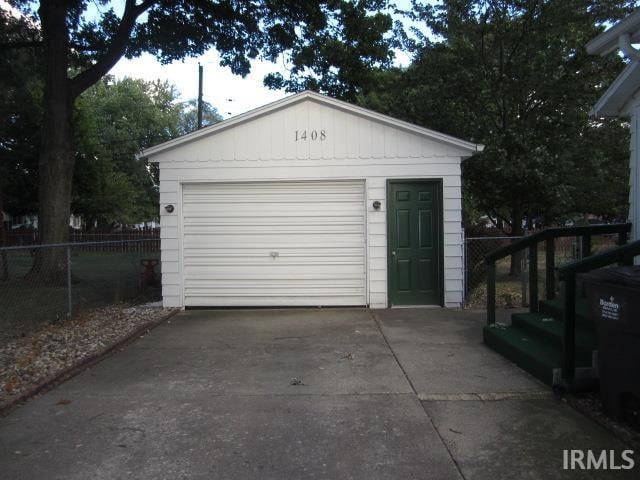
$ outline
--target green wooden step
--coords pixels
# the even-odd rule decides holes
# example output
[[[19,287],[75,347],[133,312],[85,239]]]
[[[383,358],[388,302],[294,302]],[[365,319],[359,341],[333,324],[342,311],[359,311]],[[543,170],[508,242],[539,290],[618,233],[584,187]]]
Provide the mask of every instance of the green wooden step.
[[[586,329],[596,330],[596,326],[589,316],[589,307],[586,299],[579,296],[576,300],[576,325],[580,325]],[[564,298],[557,298],[552,300],[544,300],[540,302],[540,312],[548,316],[556,318],[558,320],[562,320],[564,309]]]
[[[561,368],[562,350],[560,346],[541,335],[532,333],[515,325],[508,326],[497,323],[483,328],[484,343],[494,350],[502,355],[549,386],[553,386],[554,370]],[[576,368],[591,367],[591,356],[583,352],[576,357]]]
[[[559,348],[562,348],[563,340],[563,331],[564,327],[563,322],[551,316],[541,313],[530,313],[517,313],[512,315],[512,325],[538,338],[552,343]],[[597,349],[597,337],[593,329],[587,328],[580,324],[576,325],[576,350],[578,355],[584,355],[588,358],[591,357],[593,351]]]

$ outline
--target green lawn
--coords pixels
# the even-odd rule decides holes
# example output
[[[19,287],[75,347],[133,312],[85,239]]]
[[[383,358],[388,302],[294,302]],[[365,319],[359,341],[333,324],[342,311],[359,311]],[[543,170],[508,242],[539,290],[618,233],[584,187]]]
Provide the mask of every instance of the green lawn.
[[[142,276],[143,268],[139,262],[143,259],[159,259],[159,252],[94,252],[74,251],[71,256],[72,278],[72,302],[74,313],[87,308],[128,300],[138,297],[146,297],[150,299],[160,299],[159,287],[147,287],[142,284]],[[58,286],[47,285],[44,279],[25,278],[33,263],[33,257],[28,249],[8,252],[7,258],[9,276],[7,280],[0,280],[0,330],[12,334],[20,334],[30,330],[37,326],[67,316],[68,294],[66,285]],[[158,264],[156,271],[159,278],[160,268]],[[2,271],[0,262],[0,276]]]

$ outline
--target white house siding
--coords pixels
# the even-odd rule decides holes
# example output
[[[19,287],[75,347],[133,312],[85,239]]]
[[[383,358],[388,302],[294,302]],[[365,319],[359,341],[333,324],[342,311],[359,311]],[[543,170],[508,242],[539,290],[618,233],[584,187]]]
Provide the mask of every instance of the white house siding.
[[[254,182],[332,180],[365,180],[367,207],[368,303],[373,308],[387,307],[386,188],[387,179],[442,179],[444,220],[444,285],[446,306],[459,306],[462,300],[463,277],[461,227],[461,158],[470,156],[469,150],[364,116],[307,98],[299,102],[193,140],[153,154],[151,161],[160,163],[160,185],[163,297],[165,306],[182,307],[184,295],[182,284],[181,253],[182,185],[204,182]],[[307,131],[307,141],[295,141],[295,131]],[[163,207],[172,203],[176,208],[173,213],[167,213]],[[373,200],[380,200],[382,207],[378,212],[372,206]],[[313,130],[319,137],[314,141],[309,139]],[[326,138],[322,142],[319,138],[323,130]]]
[[[632,229],[631,236],[632,240],[640,240],[640,169],[638,165],[640,161],[638,153],[640,150],[638,143],[640,140],[637,133],[640,126],[640,91],[637,91],[634,95],[630,97],[621,110],[621,115],[629,115],[631,124],[630,133],[630,173],[629,180],[630,184],[629,197],[629,220],[632,224]],[[636,259],[636,263],[640,262],[640,259]]]
[[[629,213],[629,219],[632,223],[632,240],[640,240],[640,180],[638,164],[638,128],[640,121],[640,102],[638,102],[634,104],[631,116],[631,122],[630,159],[630,181],[629,202],[630,206]]]

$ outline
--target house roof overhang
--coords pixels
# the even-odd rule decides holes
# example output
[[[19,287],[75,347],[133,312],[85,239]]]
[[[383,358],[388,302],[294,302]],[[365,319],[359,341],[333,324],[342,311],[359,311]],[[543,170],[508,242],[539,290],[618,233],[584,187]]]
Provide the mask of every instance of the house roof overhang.
[[[193,132],[146,149],[137,156],[145,158],[154,163],[153,156],[157,154],[203,138],[216,133],[303,101],[310,100],[323,104],[363,117],[410,132],[459,148],[467,153],[463,158],[468,158],[474,154],[480,152],[484,149],[484,145],[472,143],[455,137],[399,120],[352,104],[310,91],[304,91],[255,109]]]
[[[598,55],[606,55],[618,49],[619,47],[619,39],[628,33],[631,43],[640,43],[640,9],[639,8],[612,27],[596,37],[587,43],[586,49],[589,54]]]
[[[640,62],[631,62],[614,81],[604,93],[590,112],[591,115],[597,117],[616,117],[628,115],[627,107],[629,102],[640,89]]]

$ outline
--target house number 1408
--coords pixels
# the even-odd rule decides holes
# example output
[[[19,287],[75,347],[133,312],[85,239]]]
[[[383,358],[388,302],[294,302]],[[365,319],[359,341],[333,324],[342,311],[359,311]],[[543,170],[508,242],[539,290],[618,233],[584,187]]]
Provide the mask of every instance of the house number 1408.
[[[309,138],[312,141],[324,141],[326,138],[326,130],[312,130],[308,132],[305,130],[295,130],[295,141],[305,141]]]

